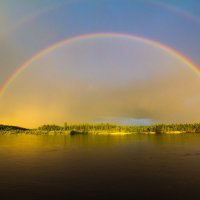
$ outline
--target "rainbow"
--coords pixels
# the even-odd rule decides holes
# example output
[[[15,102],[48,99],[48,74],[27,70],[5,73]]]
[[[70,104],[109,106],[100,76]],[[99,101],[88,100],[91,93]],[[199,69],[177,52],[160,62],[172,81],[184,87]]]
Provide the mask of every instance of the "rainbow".
[[[38,18],[43,16],[46,14],[50,13],[50,12],[60,8],[61,7],[69,5],[75,2],[72,0],[67,2],[56,3],[55,5],[49,6],[40,10],[38,10],[23,18],[17,23],[13,26],[9,32],[13,32],[28,24],[35,19],[39,19]],[[200,24],[200,19],[191,14],[190,13],[172,6],[168,5],[167,3],[161,2],[156,2],[151,0],[151,1],[147,2],[150,4],[164,9],[170,12],[172,12],[176,14],[192,21],[198,24]],[[77,0],[78,3],[79,0]]]
[[[0,88],[0,97],[3,95],[10,85],[16,78],[19,74],[31,64],[37,60],[44,55],[49,53],[53,51],[58,48],[62,47],[62,46],[70,44],[74,42],[77,42],[82,40],[100,38],[109,38],[107,37],[114,38],[122,38],[130,40],[134,40],[150,45],[155,46],[168,53],[175,57],[184,63],[200,77],[200,69],[185,57],[173,49],[159,42],[151,40],[146,38],[133,35],[118,33],[92,33],[90,34],[80,35],[65,39],[42,50],[32,57],[27,61],[16,69],[11,75],[3,84]]]
[[[148,2],[151,3],[153,5],[157,6],[166,10],[172,13],[174,13],[179,16],[184,17],[186,19],[190,20],[190,21],[195,23],[200,24],[200,19],[197,17],[196,17],[190,13],[185,11],[186,10],[180,9],[178,8],[171,5],[171,6],[166,3],[167,2],[162,2],[156,1],[158,2],[152,1]]]
[[[71,1],[67,2],[57,3],[55,5],[51,5],[46,7],[42,9],[37,10],[29,15],[25,17],[24,17],[20,20],[9,30],[7,31],[12,33],[12,32],[16,31],[26,25],[30,24],[31,21],[35,21],[34,20],[39,18],[40,17],[44,17],[44,15],[50,13],[50,12],[60,8],[61,7],[71,3],[73,1],[69,2]]]
[[[160,8],[164,8],[164,9],[176,14],[189,20],[198,24],[200,23],[200,19],[197,17],[196,17],[190,13],[185,11],[185,10],[180,9],[169,5],[167,3],[161,2],[154,2],[152,1],[151,3],[160,7]]]

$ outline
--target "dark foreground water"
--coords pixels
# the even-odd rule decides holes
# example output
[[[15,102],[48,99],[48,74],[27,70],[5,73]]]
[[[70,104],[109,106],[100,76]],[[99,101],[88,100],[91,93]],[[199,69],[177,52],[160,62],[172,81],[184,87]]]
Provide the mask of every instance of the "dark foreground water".
[[[155,136],[143,135],[133,135],[131,136],[28,136],[0,136],[0,199],[5,200],[9,199],[20,200],[24,199],[28,200],[37,199],[105,199],[191,199],[200,199],[200,135],[159,135]]]

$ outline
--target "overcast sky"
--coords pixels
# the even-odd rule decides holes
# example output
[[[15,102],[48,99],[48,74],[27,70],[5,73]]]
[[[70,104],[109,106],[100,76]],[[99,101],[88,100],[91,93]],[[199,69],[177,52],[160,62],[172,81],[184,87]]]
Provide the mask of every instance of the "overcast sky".
[[[200,96],[199,92],[200,84],[200,76],[185,63],[174,55],[155,45],[133,39],[125,39],[125,37],[110,37],[99,37],[83,39],[68,43],[45,54],[32,63],[14,79],[0,99],[0,123],[18,125],[30,127],[36,127],[45,123],[57,123],[62,125],[66,121],[73,122],[94,122],[105,121],[121,123],[134,122],[141,123],[152,122],[156,123],[191,122],[200,122],[199,104]],[[1,0],[0,5],[0,83],[2,87],[16,69],[36,54],[48,47],[66,39],[79,35],[95,33],[109,33],[107,32],[135,35],[141,38],[145,38],[171,48],[189,60],[198,67],[200,66],[200,38],[200,2],[184,0],[180,1],[174,0],[165,1],[117,0],[36,0],[32,1],[18,0]]]

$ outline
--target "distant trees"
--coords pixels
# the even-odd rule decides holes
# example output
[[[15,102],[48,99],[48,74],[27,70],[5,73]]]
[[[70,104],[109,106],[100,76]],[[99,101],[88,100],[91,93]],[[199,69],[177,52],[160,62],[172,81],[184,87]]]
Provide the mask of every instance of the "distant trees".
[[[46,132],[53,131],[61,131],[59,132],[65,131],[69,132],[74,131],[85,133],[94,133],[105,132],[109,133],[113,132],[117,132],[138,133],[155,133],[157,134],[178,132],[185,133],[200,133],[200,123],[188,124],[160,124],[148,126],[128,126],[116,125],[107,123],[95,124],[72,124],[64,123],[64,126],[60,126],[53,124],[42,125],[37,129],[32,130],[19,127],[15,126],[0,125],[0,131],[23,131],[31,131],[32,133],[35,131],[42,131]]]
[[[16,126],[2,125],[0,125],[0,131],[6,131],[19,130],[23,130],[21,131],[25,130],[29,130],[29,129]]]
[[[64,130],[68,130],[69,131],[74,130],[86,132],[92,132],[96,131],[98,132],[102,131],[115,132],[125,132],[144,133],[155,132],[156,134],[160,134],[164,133],[173,132],[179,131],[185,133],[200,133],[200,123],[188,124],[160,124],[148,126],[125,126],[110,124],[106,123],[98,124],[69,124],[65,123],[64,126]]]
[[[54,125],[43,125],[38,128],[38,130],[51,131],[63,130],[64,128],[60,126],[56,125],[52,124]]]

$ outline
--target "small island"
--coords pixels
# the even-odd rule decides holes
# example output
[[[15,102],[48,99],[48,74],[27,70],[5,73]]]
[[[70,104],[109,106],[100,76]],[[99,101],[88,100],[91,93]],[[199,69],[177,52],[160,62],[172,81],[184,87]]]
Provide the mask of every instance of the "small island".
[[[21,128],[23,127],[16,126],[4,125],[0,125],[0,135],[18,134],[22,134],[45,135],[72,135],[70,136],[79,135],[117,135],[140,134],[175,134],[196,133],[200,133],[200,123],[186,124],[160,124],[145,126],[127,126],[111,124],[107,123],[95,124],[71,124],[65,123],[64,126],[60,126],[52,124],[44,125],[41,126],[35,129]]]

